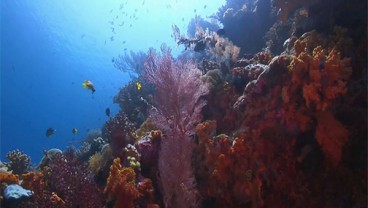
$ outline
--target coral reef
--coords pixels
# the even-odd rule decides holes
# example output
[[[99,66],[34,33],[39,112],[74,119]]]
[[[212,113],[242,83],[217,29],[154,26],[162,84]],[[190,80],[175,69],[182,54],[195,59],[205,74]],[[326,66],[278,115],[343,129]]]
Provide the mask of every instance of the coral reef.
[[[124,207],[128,208],[195,207],[366,207],[367,201],[367,42],[367,2],[356,0],[226,0],[225,5],[217,12],[217,22],[208,22],[198,16],[191,22],[190,37],[181,36],[179,27],[173,26],[173,36],[178,44],[183,44],[185,49],[177,58],[173,57],[169,48],[162,44],[160,53],[151,48],[147,53],[127,53],[111,60],[116,68],[130,75],[131,81],[119,90],[113,101],[120,106],[120,112],[105,123],[101,130],[89,131],[80,148],[72,147],[63,152],[58,149],[44,150],[44,156],[38,166],[32,167],[28,156],[18,150],[7,153],[8,163],[0,163],[0,207]],[[4,198],[4,190],[15,185],[31,191],[32,197],[13,204]],[[203,30],[202,25],[210,26]]]

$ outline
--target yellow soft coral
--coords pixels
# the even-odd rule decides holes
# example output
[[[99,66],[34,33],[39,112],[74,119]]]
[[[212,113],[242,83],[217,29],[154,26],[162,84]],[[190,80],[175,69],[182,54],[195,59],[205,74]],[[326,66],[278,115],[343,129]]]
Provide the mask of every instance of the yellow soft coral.
[[[100,171],[101,167],[101,162],[100,162],[102,158],[102,154],[98,152],[96,153],[89,158],[88,163],[90,170],[95,174],[96,174]]]

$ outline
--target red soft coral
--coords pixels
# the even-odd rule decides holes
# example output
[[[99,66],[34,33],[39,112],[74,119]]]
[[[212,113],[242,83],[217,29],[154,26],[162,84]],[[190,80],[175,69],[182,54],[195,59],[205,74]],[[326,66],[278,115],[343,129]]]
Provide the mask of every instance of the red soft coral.
[[[334,117],[330,111],[321,113],[317,117],[317,121],[318,123],[315,135],[318,143],[322,146],[322,149],[334,166],[338,164],[341,158],[342,154],[342,149],[343,145],[347,142],[349,134],[348,130],[337,120]]]

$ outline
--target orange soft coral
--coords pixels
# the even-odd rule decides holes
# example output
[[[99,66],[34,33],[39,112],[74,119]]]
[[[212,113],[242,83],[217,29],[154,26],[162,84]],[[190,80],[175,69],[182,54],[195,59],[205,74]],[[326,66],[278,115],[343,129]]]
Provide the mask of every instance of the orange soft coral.
[[[335,119],[333,114],[329,111],[321,113],[317,116],[317,121],[318,123],[315,135],[318,142],[322,147],[323,152],[327,155],[327,157],[332,163],[335,167],[339,162],[342,155],[342,149],[343,145],[347,142],[349,133],[347,129],[339,121]]]
[[[33,190],[34,188],[35,183],[34,183],[37,177],[38,178],[42,178],[43,175],[42,172],[36,172],[38,173],[33,172],[29,172],[29,173],[22,174],[22,187],[24,187],[24,188]]]
[[[120,207],[129,208],[134,208],[134,202],[139,196],[139,192],[135,185],[135,171],[131,168],[126,168],[121,166],[120,158],[115,158],[110,168],[110,174],[107,180],[107,183],[103,192],[108,195],[108,201],[114,201],[114,207],[116,208]]]
[[[262,182],[257,173],[258,171],[252,154],[253,152],[251,146],[246,141],[244,133],[238,133],[239,137],[233,139],[223,134],[213,137],[212,136],[216,127],[216,121],[207,121],[197,125],[197,132],[199,145],[196,157],[201,159],[199,163],[194,163],[197,177],[202,180],[198,180],[198,187],[201,194],[204,198],[209,198],[213,199],[215,203],[214,207],[243,207],[251,205],[254,207],[261,207],[263,203],[261,195]]]
[[[0,173],[0,183],[13,184],[17,184],[19,183],[19,179],[17,175],[5,173]]]
[[[337,97],[346,93],[346,82],[349,78],[352,72],[350,65],[350,59],[346,58],[341,58],[340,53],[334,48],[330,49],[329,46],[323,47],[318,44],[323,44],[327,41],[322,38],[315,32],[311,32],[305,34],[295,42],[294,47],[296,56],[292,58],[292,60],[289,66],[289,70],[291,73],[292,81],[295,86],[290,89],[291,93],[295,93],[299,86],[302,90],[304,99],[307,107],[319,111],[324,111],[330,107],[336,99]]]

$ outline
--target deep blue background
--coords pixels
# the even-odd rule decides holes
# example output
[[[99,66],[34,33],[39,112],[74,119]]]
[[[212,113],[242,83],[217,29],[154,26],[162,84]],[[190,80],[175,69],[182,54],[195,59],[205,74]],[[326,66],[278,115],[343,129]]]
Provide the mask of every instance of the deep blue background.
[[[150,47],[158,47],[164,42],[174,48],[174,53],[179,53],[182,49],[177,47],[171,36],[171,25],[176,24],[184,31],[190,19],[194,17],[195,13],[205,16],[216,12],[223,2],[207,0],[194,2],[172,0],[158,1],[149,0],[120,2],[111,0],[98,1],[80,0],[47,1],[43,0],[1,0],[1,7],[1,125],[0,150],[1,160],[6,160],[5,156],[8,151],[18,149],[31,156],[33,164],[38,162],[42,156],[42,149],[58,148],[65,149],[70,141],[79,141],[85,136],[89,129],[99,129],[108,118],[105,114],[105,108],[110,107],[113,115],[119,111],[118,106],[112,103],[113,97],[129,80],[129,76],[119,71],[113,67],[111,59],[126,50],[145,51]],[[80,86],[86,78],[95,84],[96,91],[94,94]],[[45,135],[45,130],[50,127],[56,128],[56,134],[48,139]],[[76,135],[71,134],[73,128],[79,129],[80,133]]]

